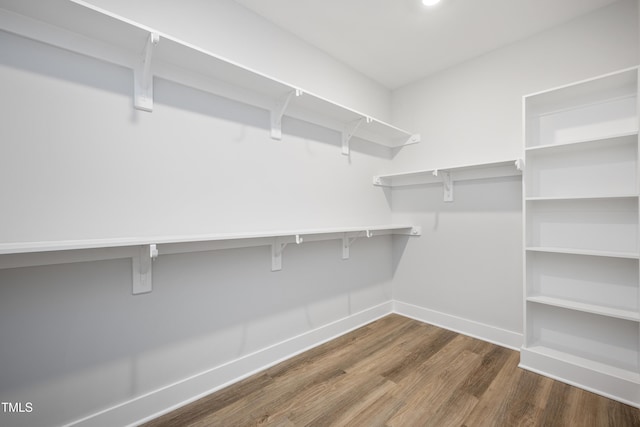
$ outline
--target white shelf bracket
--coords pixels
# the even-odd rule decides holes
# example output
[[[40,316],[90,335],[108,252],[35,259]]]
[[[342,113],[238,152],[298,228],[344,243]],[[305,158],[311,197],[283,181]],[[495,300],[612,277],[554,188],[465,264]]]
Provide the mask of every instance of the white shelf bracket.
[[[139,247],[138,254],[132,258],[132,294],[135,295],[152,292],[152,262],[157,258],[158,254],[157,245],[152,244],[150,245],[144,245]]]
[[[419,134],[413,134],[407,137],[405,137],[399,138],[394,141],[395,143],[394,148],[402,147],[404,146],[413,144],[418,143],[421,141],[421,135]]]
[[[445,202],[453,202],[453,181],[450,172],[446,171],[440,171],[436,169],[431,173],[436,177],[440,176],[442,180],[443,184],[443,197]]]
[[[158,33],[150,33],[144,49],[141,61],[134,67],[134,104],[135,108],[145,111],[152,111],[153,107],[153,78],[151,69],[151,65],[154,47],[158,44],[160,37]]]
[[[344,233],[342,237],[342,259],[345,260],[349,259],[350,254],[349,251],[350,245],[351,243],[347,233]]]
[[[288,243],[282,241],[283,239],[279,237],[275,237],[271,245],[272,265],[271,271],[280,271],[282,268],[282,255]],[[300,234],[296,234],[294,238],[295,244],[299,245],[303,243],[304,239]]]
[[[351,245],[361,236],[358,233],[354,238],[350,238],[348,233],[344,233],[342,239],[342,259],[345,260],[349,259],[350,255],[350,249]]]
[[[363,117],[352,122],[347,124],[343,130],[342,135],[342,155],[350,155],[350,141],[362,124],[366,122],[368,124],[372,122],[372,118],[368,117]]]
[[[277,102],[276,106],[270,111],[271,133],[271,138],[278,140],[281,140],[282,136],[282,119],[287,108],[290,102],[294,95],[297,97],[302,96],[303,92],[299,89],[295,89],[287,94],[284,98]]]
[[[524,160],[522,159],[519,159],[515,160],[515,166],[518,171],[523,171],[524,169]]]
[[[349,259],[350,255],[350,248],[356,240],[357,240],[361,237],[363,232],[357,234],[352,238],[350,238],[348,233],[344,233],[342,239],[342,259],[345,260]],[[369,230],[365,230],[364,233],[367,238],[373,237],[373,232]]]
[[[275,238],[271,246],[272,264],[271,271],[280,271],[282,268],[282,254],[288,243],[283,243],[280,238]]]

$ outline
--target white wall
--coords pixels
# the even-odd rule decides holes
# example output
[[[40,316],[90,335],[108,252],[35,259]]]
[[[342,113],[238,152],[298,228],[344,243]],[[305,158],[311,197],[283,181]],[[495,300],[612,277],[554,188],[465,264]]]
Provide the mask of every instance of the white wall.
[[[454,67],[398,90],[393,95],[393,116],[396,124],[421,132],[423,143],[407,147],[398,153],[391,165],[393,171],[437,168],[518,158],[522,158],[522,95],[638,64],[638,16],[636,0],[623,0],[610,6],[519,42]],[[424,235],[404,248],[394,279],[394,300],[418,306],[414,311],[423,318],[517,347],[522,328],[522,214],[520,181],[508,178],[481,181],[458,183],[455,187],[455,201],[449,204],[442,201],[442,187],[435,185],[393,190],[392,201],[395,220],[412,222],[423,227]]]
[[[0,242],[12,242],[67,239],[147,236],[346,226],[389,222],[389,211],[384,195],[370,184],[371,177],[389,162],[389,149],[356,141],[350,158],[340,155],[340,133],[284,117],[282,142],[269,138],[269,112],[157,79],[153,114],[132,109],[132,72],[4,33],[0,74],[3,96],[13,101],[0,104],[2,117],[11,117],[0,130],[3,143],[0,159],[0,186],[4,204],[0,217],[6,226],[0,229]]]
[[[335,240],[286,248],[282,272],[270,273],[269,247],[162,256],[154,263],[154,289],[151,294],[131,296],[129,260],[116,260],[18,269],[0,270],[0,402],[32,402],[34,410],[31,414],[0,414],[2,426],[47,426],[60,425],[137,398],[143,398],[86,425],[125,425],[204,393],[302,349],[344,331],[345,326],[331,327],[333,321],[355,316],[360,322],[371,320],[370,315],[354,316],[391,300],[391,244],[387,238],[375,238],[353,247],[350,261],[340,260],[340,245]],[[164,392],[161,388],[186,380],[186,384]],[[144,394],[161,391],[145,399]],[[325,328],[328,332],[310,333]],[[352,327],[358,323],[342,322]],[[298,337],[311,333],[311,338]]]
[[[285,117],[282,142],[270,139],[268,112],[159,79],[155,81],[153,114],[132,109],[132,71],[0,32],[0,114],[4,119],[0,131],[0,242],[254,231],[389,223],[391,216],[385,193],[371,185],[371,176],[386,168],[391,156],[390,150],[353,140],[351,157],[342,156],[340,133]],[[283,258],[283,271],[271,273],[269,246],[179,255],[162,255],[154,263],[154,289],[151,294],[131,296],[131,263],[127,259],[0,270],[0,402],[33,402],[32,414],[0,414],[1,426],[41,426],[60,425],[130,401],[100,420],[101,425],[119,425],[167,408],[391,311],[392,239],[386,236],[357,241],[347,262],[342,260],[339,240],[287,246]],[[204,2],[199,7],[216,7],[218,27],[209,18],[198,21],[220,32],[243,33],[242,19],[249,20],[277,39],[283,56],[304,50],[304,56],[287,57],[301,67],[287,70],[300,86],[313,88],[329,99],[340,87],[334,80],[355,88],[342,94],[345,104],[364,96],[378,115],[384,115],[385,92],[328,58],[232,7],[234,2]],[[256,32],[239,42],[231,36],[215,38],[216,45],[237,52],[262,51],[262,33]],[[265,55],[251,65],[268,73],[274,57]],[[150,397],[144,394],[187,380]],[[198,38],[197,21],[188,22]]]
[[[508,178],[456,186],[455,204],[443,205],[437,186],[386,193],[371,185],[371,176],[384,171],[517,156],[520,151],[520,96],[526,92],[634,64],[637,60],[636,13],[628,1],[442,73],[394,93],[393,110],[396,124],[422,133],[424,143],[401,150],[391,165],[388,151],[355,143],[350,160],[340,155],[339,134],[294,120],[285,120],[283,142],[268,138],[268,113],[165,81],[155,82],[155,112],[148,114],[132,110],[130,71],[0,33],[0,113],[5,119],[0,130],[1,241],[179,234],[386,223],[392,217],[414,221],[425,228],[421,239],[376,238],[356,242],[349,261],[341,261],[338,241],[287,246],[282,272],[270,273],[269,248],[263,247],[161,257],[154,263],[154,292],[131,297],[131,264],[120,260],[0,270],[0,401],[33,401],[34,413],[0,417],[0,425],[57,425],[133,400],[131,412],[117,420],[167,407],[287,355],[384,312],[392,295],[403,302],[509,331],[520,332],[520,234],[519,181]],[[184,3],[101,0],[100,4],[131,18],[196,43],[206,38],[206,47],[263,72],[383,119],[389,114],[386,91],[229,1]],[[195,376],[199,384],[153,402],[144,394]],[[164,7],[185,9],[190,15],[163,14]]]
[[[393,108],[392,120],[394,124],[421,133],[423,143],[401,150],[392,164],[394,171],[499,160],[520,157],[522,152],[522,96],[528,94],[638,64],[638,23],[637,2],[633,0],[620,0],[614,4],[522,41],[494,51],[397,90],[392,94]]]

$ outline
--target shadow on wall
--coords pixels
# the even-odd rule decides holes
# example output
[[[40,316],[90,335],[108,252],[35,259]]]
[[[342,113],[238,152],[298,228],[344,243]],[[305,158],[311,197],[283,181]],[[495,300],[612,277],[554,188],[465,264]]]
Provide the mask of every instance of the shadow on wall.
[[[218,118],[265,130],[264,139],[270,140],[270,114],[267,110],[219,96],[174,82],[156,78],[154,89],[155,102],[164,104],[181,110],[190,111],[201,115]],[[283,138],[288,135],[308,141],[318,142],[335,146],[337,155],[339,155],[342,147],[342,136],[339,131],[301,120],[290,117],[284,116],[282,122]],[[350,144],[350,149],[369,156],[390,159],[398,150],[376,144],[354,137]],[[242,142],[242,135],[239,135],[235,142]],[[141,111],[135,114],[146,114]]]
[[[56,79],[69,81],[80,85],[92,87],[108,92],[128,95],[132,93],[133,84],[131,71],[119,66],[111,64],[21,37],[0,30],[0,48],[3,52],[0,56],[0,66],[4,66],[22,70]],[[67,99],[57,99],[62,109]]]
[[[503,177],[454,182],[454,202],[443,202],[443,185],[437,183],[397,187],[392,190],[388,189],[390,193],[387,200],[393,208],[393,212],[397,222],[408,222],[422,226],[423,232],[421,239],[429,239],[429,234],[441,232],[441,215],[456,215],[470,213],[494,213],[522,212],[522,183],[521,176]],[[393,269],[394,275],[410,240],[396,236],[394,240],[393,261]],[[416,244],[427,244],[423,241]],[[445,233],[452,231],[448,229]],[[447,234],[441,237],[446,238]]]
[[[339,241],[314,242],[286,248],[282,271],[270,273],[270,247],[262,247],[162,256],[154,263],[154,289],[151,294],[131,296],[131,267],[128,260],[119,260],[0,270],[0,395],[4,400],[23,393],[45,393],[34,405],[42,412],[50,402],[52,411],[75,401],[75,406],[91,413],[238,358],[388,300],[392,297],[387,286],[391,279],[389,241],[385,236],[361,241],[351,249],[351,259],[342,261]],[[52,423],[66,421],[49,418]]]
[[[489,212],[522,211],[522,191],[521,184],[522,180],[520,176],[511,176],[509,177],[490,178],[464,181],[457,181],[453,183],[453,192],[454,200],[450,202],[443,202],[443,187],[441,183],[437,183],[397,187],[392,190],[391,204],[394,212],[415,212],[419,213],[430,212]],[[511,183],[508,188],[511,192],[505,193],[504,183]]]
[[[393,246],[392,255],[392,269],[393,275],[395,275],[407,246],[408,242],[412,237],[408,236],[396,235],[393,237],[392,248]]]
[[[133,109],[133,74],[132,70],[7,33],[0,31],[0,43],[3,53],[0,57],[0,65],[22,70],[98,89],[131,97],[132,121],[137,123],[143,114],[154,114]],[[270,131],[270,116],[268,111],[260,108],[212,94],[208,92],[158,78],[154,78],[154,101],[183,110],[240,124],[265,130],[265,139],[269,139]],[[282,125],[283,134],[335,146],[339,155],[342,145],[340,132],[304,121],[285,116]],[[354,137],[350,143],[351,150],[374,157],[391,158],[398,150],[371,143]],[[67,99],[57,99],[62,109]],[[242,135],[238,135],[237,142],[242,140]]]

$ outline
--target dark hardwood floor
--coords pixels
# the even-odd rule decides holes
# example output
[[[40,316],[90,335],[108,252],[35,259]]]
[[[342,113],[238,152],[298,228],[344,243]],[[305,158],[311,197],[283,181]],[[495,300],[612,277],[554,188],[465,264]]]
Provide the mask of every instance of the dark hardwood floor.
[[[396,315],[391,315],[311,350],[148,423],[147,427],[170,426],[390,426],[458,426],[545,426],[614,427],[640,426],[640,410],[518,368],[519,353],[508,349]]]

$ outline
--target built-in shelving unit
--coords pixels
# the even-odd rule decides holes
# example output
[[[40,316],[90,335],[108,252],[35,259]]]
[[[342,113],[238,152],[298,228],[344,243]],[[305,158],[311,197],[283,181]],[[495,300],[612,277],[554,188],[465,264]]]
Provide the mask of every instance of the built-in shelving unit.
[[[18,35],[130,68],[134,73],[134,103],[137,109],[149,111],[153,110],[153,77],[160,77],[271,111],[271,137],[280,140],[282,119],[284,115],[318,124],[342,132],[342,153],[348,156],[351,138],[355,137],[389,147],[398,147],[419,142],[419,136],[286,83],[221,57],[210,51],[103,10],[80,0],[51,0],[44,2],[27,2],[20,0],[5,0],[0,6],[0,29]]]
[[[638,68],[634,68],[525,97],[524,226],[525,230],[525,336],[520,366],[636,406],[640,406],[640,247],[638,143]]]
[[[385,235],[421,236],[421,228],[408,225],[381,225],[375,226],[257,232],[253,233],[220,234],[178,236],[163,236],[139,238],[105,239],[17,243],[0,244],[0,269],[124,258],[131,258],[133,265],[133,294],[150,292],[152,288],[151,276],[152,272],[152,261],[160,255],[206,251],[257,246],[271,246],[272,271],[282,270],[282,255],[287,245],[326,240],[342,240],[342,259],[349,259],[350,248],[357,239]]]
[[[518,159],[504,161],[464,165],[434,169],[426,170],[421,170],[401,173],[373,176],[373,185],[384,187],[396,187],[414,185],[419,185],[437,183],[442,183],[444,190],[444,201],[449,202],[453,201],[453,187],[455,181],[460,181],[521,175],[523,165],[522,160]]]

